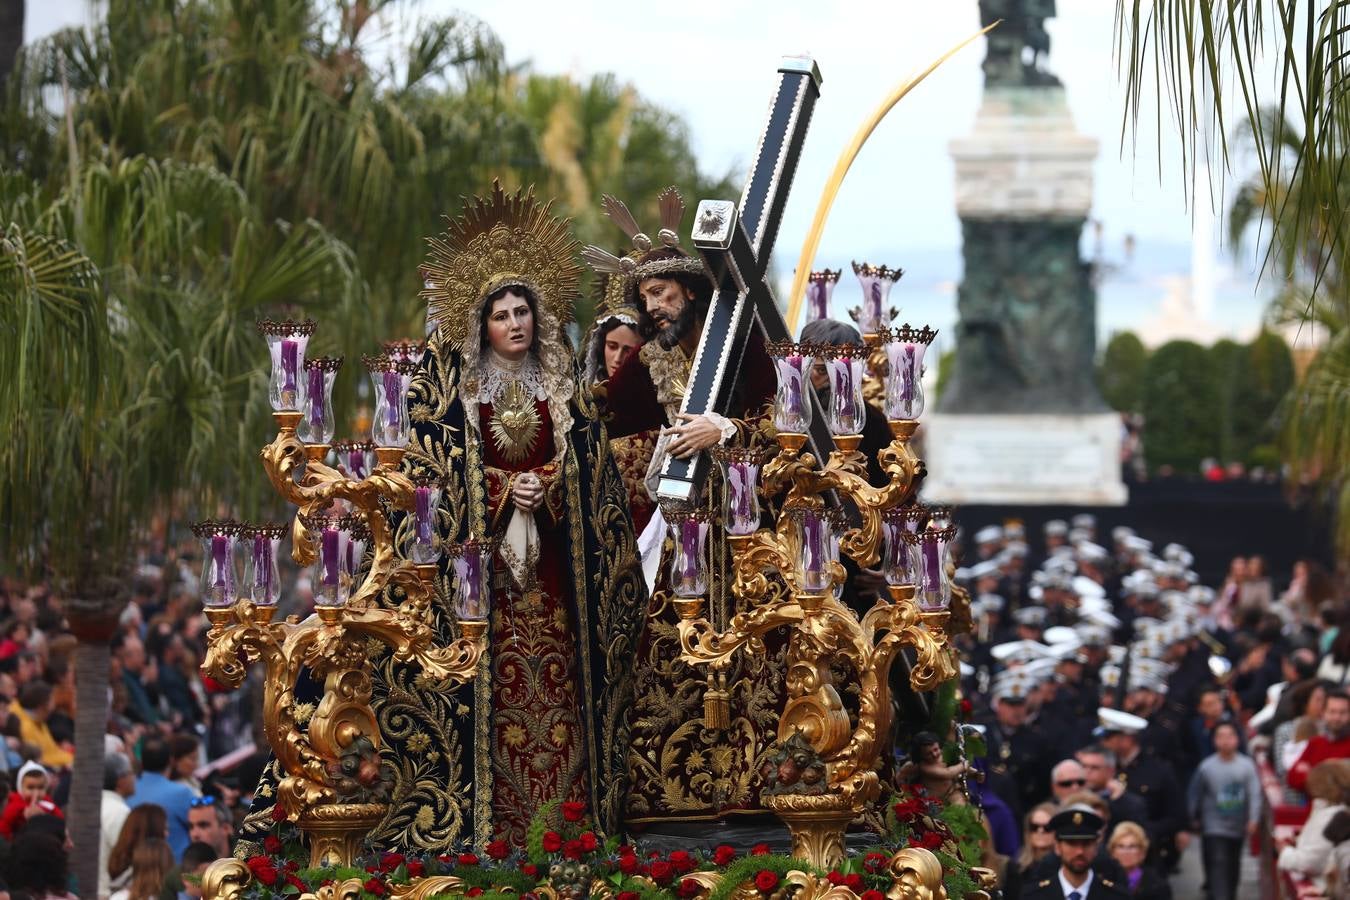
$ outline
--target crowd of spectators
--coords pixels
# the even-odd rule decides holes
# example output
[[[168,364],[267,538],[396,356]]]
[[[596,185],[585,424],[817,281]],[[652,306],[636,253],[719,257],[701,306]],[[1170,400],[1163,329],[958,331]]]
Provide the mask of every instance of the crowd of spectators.
[[[964,695],[974,702],[973,726],[989,749],[970,788],[989,825],[988,862],[1001,873],[1004,890],[1011,897],[1069,896],[1091,878],[1102,895],[1170,899],[1187,850],[1194,844],[1207,898],[1232,900],[1241,892],[1243,859],[1252,853],[1290,896],[1350,898],[1350,693],[1350,599],[1319,564],[1304,560],[1278,585],[1259,556],[1234,557],[1222,585],[1202,586],[1189,550],[1177,544],[1158,547],[1126,526],[1101,535],[1092,516],[1048,523],[1043,534],[1028,536],[1018,521],[977,528],[966,543],[957,579],[971,591],[974,632],[961,640]],[[1084,857],[1082,834],[1067,843],[1059,836],[1068,810],[1102,824],[1082,873],[1071,872],[1070,858]]]

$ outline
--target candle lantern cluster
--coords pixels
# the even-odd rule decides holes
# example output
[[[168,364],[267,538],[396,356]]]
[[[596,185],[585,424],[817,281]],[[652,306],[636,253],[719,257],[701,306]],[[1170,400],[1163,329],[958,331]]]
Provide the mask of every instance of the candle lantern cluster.
[[[760,647],[766,632],[789,625],[788,702],[779,721],[779,742],[806,740],[827,776],[813,785],[777,786],[764,800],[790,826],[794,854],[825,869],[837,865],[844,855],[843,834],[848,823],[880,795],[879,762],[893,725],[888,672],[901,649],[913,650],[909,681],[917,691],[931,690],[956,675],[955,655],[947,633],[954,595],[969,602],[951,583],[949,549],[955,534],[949,509],[924,507],[916,497],[926,469],[911,443],[923,412],[923,356],[936,333],[927,328],[888,328],[887,295],[900,271],[866,264],[854,264],[865,291],[860,317],[868,342],[837,347],[785,341],[768,346],[779,379],[774,404],[776,452],[715,448],[721,471],[720,523],[730,548],[730,572],[707,572],[707,531],[719,524],[686,509],[666,508],[675,550],[671,577],[684,660],[721,672],[738,649]],[[886,483],[870,484],[862,443],[867,411],[863,386],[878,355],[887,361],[880,397],[893,439],[886,446],[865,448],[876,456]],[[841,600],[846,581],[845,558],[864,570],[880,566],[889,594],[860,617]],[[822,465],[811,445],[812,369],[822,363],[830,381],[825,409],[834,443]],[[705,598],[716,579],[735,596],[738,613],[721,629],[708,620]],[[831,664],[843,660],[859,681],[857,714],[852,720],[834,683]],[[771,526],[761,528],[763,501],[775,512]],[[811,279],[826,298],[833,278]]]
[[[253,662],[265,666],[264,734],[284,774],[276,790],[276,805],[308,835],[312,865],[352,865],[365,835],[384,817],[388,775],[378,761],[382,738],[371,706],[370,641],[386,643],[396,660],[420,666],[426,677],[449,687],[473,679],[486,643],[491,545],[473,540],[447,547],[441,543],[436,519],[440,485],[410,479],[399,470],[410,435],[405,393],[422,353],[420,345],[402,341],[365,360],[378,398],[370,439],[334,441],[335,421],[332,390],[342,359],[305,356],[316,324],[286,320],[259,323],[270,354],[269,400],[279,432],[262,451],[263,467],[276,491],[297,510],[291,528],[293,560],[309,570],[314,593],[313,613],[273,622],[282,595],[277,555],[288,528],[282,525],[207,521],[193,527],[203,546],[202,597],[211,626],[202,673],[227,686],[238,687]],[[452,578],[459,637],[438,647],[431,610],[442,558]],[[299,715],[294,687],[306,673],[323,684],[323,700],[312,715]],[[398,510],[410,520],[402,556],[397,552],[390,515]],[[362,778],[343,777],[344,763],[355,754],[362,758]],[[381,603],[389,588],[397,586],[404,597],[395,608]]]

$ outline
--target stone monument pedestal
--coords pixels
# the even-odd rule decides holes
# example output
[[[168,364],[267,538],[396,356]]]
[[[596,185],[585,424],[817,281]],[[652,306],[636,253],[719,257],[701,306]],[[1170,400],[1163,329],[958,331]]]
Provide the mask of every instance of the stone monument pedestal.
[[[1121,421],[1116,413],[1093,414],[931,414],[923,425],[924,455],[929,473],[921,491],[924,502],[959,505],[984,504],[1113,506],[1125,504],[1128,498],[1120,473]]]

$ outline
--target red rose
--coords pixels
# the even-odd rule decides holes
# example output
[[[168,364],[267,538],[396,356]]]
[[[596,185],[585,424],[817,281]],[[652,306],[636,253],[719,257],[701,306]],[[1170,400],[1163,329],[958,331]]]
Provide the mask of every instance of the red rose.
[[[729,845],[723,844],[714,849],[712,859],[715,865],[720,866],[725,866],[734,861],[737,855],[735,849]]]
[[[562,805],[562,812],[565,821],[574,823],[580,822],[585,818],[585,802],[564,802]]]
[[[668,862],[660,860],[656,860],[651,863],[649,867],[649,873],[653,880],[660,884],[665,884],[672,880],[675,874],[674,867]]]
[[[632,891],[624,891],[617,894],[615,900],[640,900],[640,894]]]
[[[843,874],[837,870],[828,872],[826,877],[828,882],[832,885],[839,886],[843,885],[845,881]]]
[[[538,876],[538,868],[534,864],[526,863],[520,867],[522,873],[528,877],[535,878]]]
[[[765,855],[770,855],[771,851],[769,845],[766,843],[760,843],[753,846],[750,852],[750,854],[754,856]]]
[[[574,839],[566,841],[563,847],[563,853],[566,858],[573,860],[579,860],[583,854],[583,846],[580,840]]]
[[[287,820],[287,813],[284,807],[280,804],[275,804],[272,809],[271,814],[272,821],[277,822],[282,822]]]
[[[491,859],[500,861],[506,858],[510,852],[510,846],[506,840],[494,840],[487,843],[485,848],[485,852]]]
[[[283,849],[283,843],[279,838],[273,835],[269,835],[264,838],[263,845],[264,851],[269,855],[276,855],[281,853]]]
[[[425,876],[425,868],[424,863],[420,860],[409,860],[406,865],[407,873],[410,878],[419,878]]]
[[[940,848],[943,843],[942,835],[937,832],[929,832],[924,835],[921,844],[924,849],[934,850]]]
[[[764,893],[771,893],[778,885],[780,880],[778,874],[768,870],[761,870],[755,877],[755,885],[757,889]]]
[[[678,895],[682,898],[690,899],[695,897],[701,892],[702,888],[698,881],[691,878],[686,878],[681,881],[678,890]]]
[[[580,835],[579,840],[583,851],[588,852],[593,852],[598,849],[599,845],[598,839],[593,832],[587,831]]]
[[[385,872],[390,872],[403,865],[406,859],[404,855],[396,852],[386,852],[381,857],[380,866]]]
[[[636,850],[630,845],[626,844],[622,844],[617,847],[616,854],[619,856],[631,855],[636,856]]]
[[[872,852],[865,855],[863,859],[863,867],[868,873],[877,874],[884,871],[889,861],[887,855],[877,852]]]
[[[472,853],[463,853],[458,856],[458,864],[464,866],[475,866],[479,865],[480,861],[478,856]]]
[[[453,857],[448,854],[440,854],[437,858],[438,861],[443,864],[448,865],[454,862]]]
[[[468,890],[465,895],[467,897],[476,897],[481,895],[484,893],[484,889],[479,887],[475,887]]]
[[[385,886],[378,878],[371,878],[364,883],[363,890],[376,896],[383,896],[386,891]]]
[[[631,876],[636,872],[640,865],[638,858],[634,855],[620,855],[618,858],[618,866],[621,872],[625,875]]]
[[[847,888],[857,893],[861,893],[865,887],[864,881],[862,875],[857,873],[851,873],[845,877],[844,884]]]
[[[304,883],[294,874],[287,874],[286,879],[287,883],[297,889],[302,894],[308,892],[308,889]]]
[[[284,871],[288,873],[293,873],[299,871],[299,862],[293,859],[291,860],[287,860],[284,865]]]
[[[691,854],[683,850],[676,850],[671,853],[668,858],[670,863],[678,873],[684,874],[694,870],[698,864]]]
[[[886,900],[885,895],[880,890],[870,889],[861,893],[859,900]]]
[[[556,832],[552,831],[548,831],[543,835],[542,842],[543,849],[547,852],[552,853],[558,852],[562,848],[563,844],[562,837]]]
[[[970,700],[963,698],[960,702],[960,710],[963,715],[968,715],[973,711],[973,706]]]
[[[248,859],[246,864],[254,879],[267,886],[274,886],[279,877],[277,869],[270,859],[260,856],[256,856]]]

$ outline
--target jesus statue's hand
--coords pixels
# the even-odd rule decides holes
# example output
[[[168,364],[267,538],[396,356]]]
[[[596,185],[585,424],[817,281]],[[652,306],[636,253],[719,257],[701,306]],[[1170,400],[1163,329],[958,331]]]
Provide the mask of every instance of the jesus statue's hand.
[[[663,430],[672,438],[667,447],[668,454],[678,459],[688,458],[719,443],[723,436],[722,429],[707,416],[700,414],[679,413],[677,416],[682,422]]]

